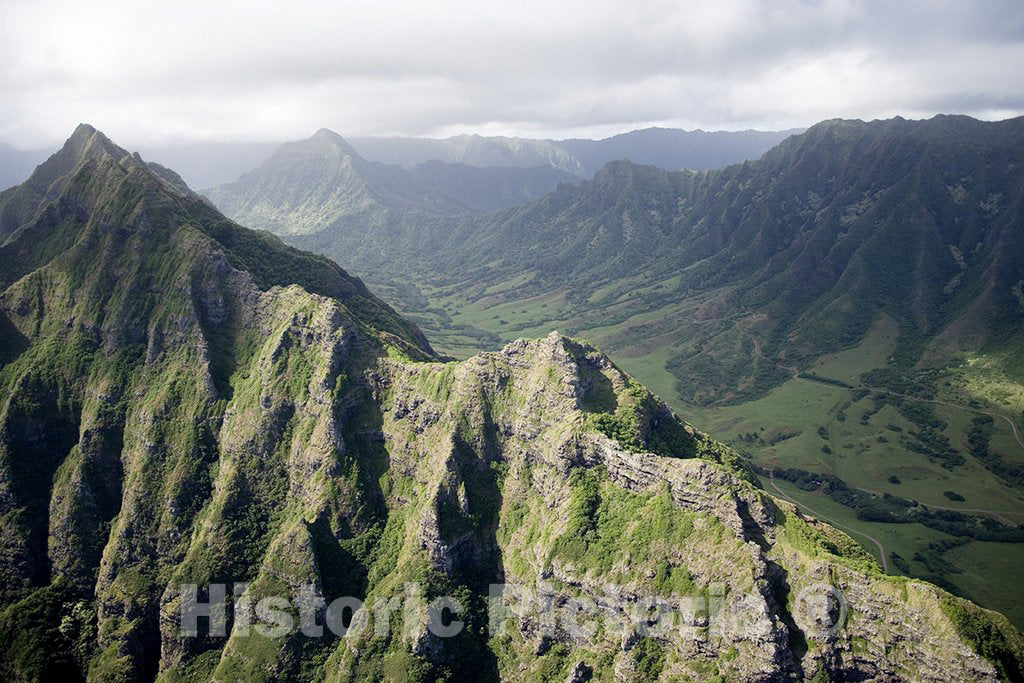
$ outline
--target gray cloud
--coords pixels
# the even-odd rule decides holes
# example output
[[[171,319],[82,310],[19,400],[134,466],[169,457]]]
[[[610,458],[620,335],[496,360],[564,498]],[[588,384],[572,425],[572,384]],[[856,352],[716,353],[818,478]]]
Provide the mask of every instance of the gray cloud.
[[[266,140],[302,137],[323,125],[347,135],[390,134],[435,135],[469,131],[553,136],[609,134],[645,125],[717,128],[788,128],[830,117],[928,116],[943,110],[996,119],[1023,113],[1024,85],[1017,72],[1024,61],[1024,5],[1016,0],[972,2],[941,0],[890,2],[843,0],[579,2],[387,2],[128,2],[124,0],[4,2],[0,6],[0,142],[25,147],[54,144],[79,121],[88,120],[128,146],[202,140]]]

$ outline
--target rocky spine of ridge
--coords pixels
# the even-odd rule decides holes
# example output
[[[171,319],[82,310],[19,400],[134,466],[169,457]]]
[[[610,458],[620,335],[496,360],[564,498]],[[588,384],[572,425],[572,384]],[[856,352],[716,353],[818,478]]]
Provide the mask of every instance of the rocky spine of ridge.
[[[665,406],[591,347],[555,334],[455,363],[438,363],[416,331],[335,266],[230,223],[194,196],[184,195],[135,156],[81,155],[1,249],[20,249],[31,238],[39,246],[29,271],[4,280],[0,303],[0,545],[0,673],[11,680],[361,680],[372,677],[522,679],[548,671],[591,670],[596,679],[720,675],[731,681],[838,678],[996,680],[1000,671],[1020,671],[1020,635],[1004,620],[921,582],[885,576],[853,541],[761,492],[730,451],[677,419]],[[384,639],[246,635],[183,638],[178,629],[181,584],[247,583],[249,598],[293,593],[308,584],[324,599],[389,597],[409,582],[466,600],[468,629],[449,640],[416,629]],[[511,612],[508,632],[489,641],[479,596],[492,581],[522,584],[559,596],[604,596],[610,585],[631,605],[646,595],[721,596],[720,610],[691,610],[680,631],[639,640],[608,629],[582,641],[566,632],[543,633],[531,614]],[[844,594],[849,611],[838,632],[827,631],[828,609],[797,609],[793,600],[811,585],[830,585]],[[28,201],[18,193],[0,195],[3,202]]]

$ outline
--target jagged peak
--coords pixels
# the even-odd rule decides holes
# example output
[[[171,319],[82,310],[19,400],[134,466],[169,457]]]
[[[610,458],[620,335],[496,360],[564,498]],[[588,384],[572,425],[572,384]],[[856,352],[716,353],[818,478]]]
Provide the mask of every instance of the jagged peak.
[[[7,191],[9,199],[0,210],[0,238],[9,236],[34,215],[37,210],[61,191],[67,178],[86,162],[107,159],[114,163],[129,163],[148,170],[148,166],[140,159],[132,156],[127,151],[115,144],[105,135],[90,124],[80,123],[60,149],[37,167],[25,182]]]
[[[118,160],[128,155],[128,152],[114,143],[103,133],[88,123],[80,123],[65,143],[60,153],[69,153],[77,161],[108,155]]]
[[[81,121],[76,127],[72,134],[68,139],[68,142],[80,140],[84,140],[99,132],[95,127],[90,124]]]
[[[85,230],[92,215],[119,215],[116,222],[101,220],[95,224],[96,230],[124,229],[136,219],[123,217],[124,197],[130,196],[136,209],[141,208],[146,230],[138,230],[151,250],[172,248],[168,239],[183,223],[203,233],[226,252],[233,255],[232,266],[249,274],[257,287],[264,290],[277,286],[297,285],[309,293],[340,300],[356,317],[365,315],[368,325],[411,358],[432,359],[436,356],[417,326],[404,320],[366,288],[365,284],[328,259],[290,247],[268,233],[257,233],[228,220],[208,201],[192,191],[177,173],[159,164],[146,162],[139,154],[127,152],[89,124],[81,124],[58,152],[37,168],[31,179],[0,196],[0,244],[6,245],[21,237],[38,242],[49,240],[51,223],[45,222],[40,230],[30,232],[44,208],[53,207],[57,214],[68,210],[63,202],[53,203],[74,182],[75,223],[61,234],[66,238],[73,229]],[[45,264],[54,254],[44,246],[34,256],[1,273],[0,280],[0,290],[33,269]],[[69,245],[59,241],[60,251]]]
[[[309,138],[307,142],[323,145],[329,145],[340,150],[343,154],[357,158],[361,158],[357,151],[339,134],[327,128],[323,127],[318,130],[314,135]]]
[[[104,134],[89,124],[81,122],[59,150],[36,168],[24,185],[43,191],[56,181],[70,173],[84,161],[106,158],[118,161],[131,156],[128,152],[114,143]]]
[[[176,173],[157,164],[146,162],[138,152],[129,152],[115,143],[103,133],[88,123],[80,123],[59,151],[36,168],[26,184],[41,189],[48,188],[77,169],[83,162],[107,159],[115,163],[136,168],[145,171],[160,181],[166,187],[179,194],[191,194],[191,190]]]
[[[339,134],[327,128],[320,128],[310,137],[302,140],[287,142],[278,147],[270,157],[257,170],[271,168],[284,164],[289,165],[297,163],[303,165],[308,163],[309,158],[316,158],[329,164],[342,163],[363,165],[365,161],[351,145]],[[251,177],[255,171],[250,171],[242,176],[241,180]]]

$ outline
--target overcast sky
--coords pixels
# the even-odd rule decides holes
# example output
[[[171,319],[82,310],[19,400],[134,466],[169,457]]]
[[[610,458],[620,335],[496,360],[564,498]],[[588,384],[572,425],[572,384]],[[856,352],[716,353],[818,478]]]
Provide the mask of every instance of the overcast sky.
[[[465,132],[554,137],[607,135],[649,125],[712,129],[777,129],[806,126],[824,118],[926,117],[942,111],[995,119],[1024,114],[1024,3],[1019,0],[821,1],[772,0],[521,2],[517,0],[449,2],[191,1],[167,2],[0,0],[0,141],[24,148],[53,145],[66,137],[78,121],[91,122],[122,144],[146,146],[201,140],[236,141],[297,139],[325,126],[349,136],[380,134],[443,135]]]

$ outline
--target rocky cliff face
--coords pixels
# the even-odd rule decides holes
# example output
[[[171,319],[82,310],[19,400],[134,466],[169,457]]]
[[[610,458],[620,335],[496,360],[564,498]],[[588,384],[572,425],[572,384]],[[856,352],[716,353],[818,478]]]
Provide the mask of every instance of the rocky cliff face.
[[[421,334],[335,265],[231,224],[171,177],[119,149],[92,129],[81,128],[55,163],[20,188],[0,195],[0,215],[11,216],[3,245],[0,362],[0,669],[6,679],[193,680],[533,679],[538,680],[798,680],[802,679],[985,680],[1020,674],[1021,637],[1002,619],[920,582],[887,576],[847,537],[765,494],[729,450],[687,425],[592,347],[555,334],[455,363],[438,362]],[[221,584],[256,605],[263,597],[301,597],[280,610],[287,616],[308,607],[320,625],[334,616],[348,631],[313,637],[294,629],[274,634],[245,626],[274,616],[245,608],[227,614],[223,638],[205,621],[195,637],[182,633],[180,615],[193,587]],[[463,629],[450,638],[425,625],[409,595],[454,597]],[[365,607],[342,618],[324,606],[347,596]],[[372,607],[397,596],[407,598],[390,618]],[[507,585],[503,600],[486,601],[492,583]]]

